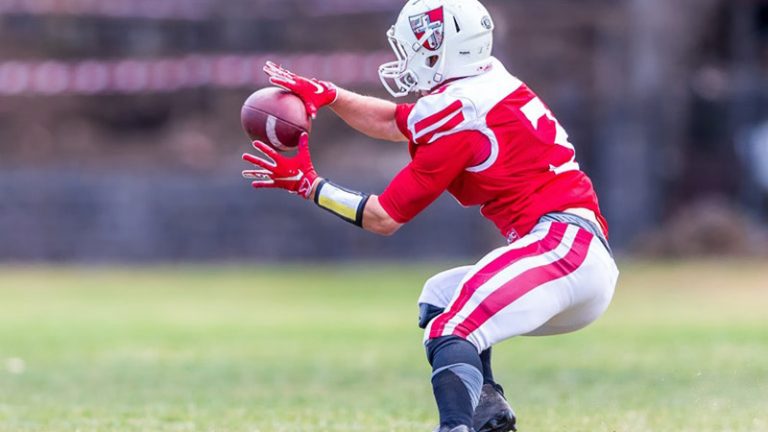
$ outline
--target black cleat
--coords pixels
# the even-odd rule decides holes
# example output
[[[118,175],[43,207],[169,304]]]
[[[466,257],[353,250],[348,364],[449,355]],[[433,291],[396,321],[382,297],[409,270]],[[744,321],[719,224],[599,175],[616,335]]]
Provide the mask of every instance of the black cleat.
[[[474,430],[467,427],[468,426],[461,425],[456,427],[452,428],[445,426],[439,426],[436,430],[435,428],[434,432],[475,432]]]
[[[516,419],[515,414],[511,407],[505,398],[502,387],[497,384],[484,384],[482,390],[478,405],[474,413],[473,422],[474,429],[478,432],[505,432],[516,431]]]

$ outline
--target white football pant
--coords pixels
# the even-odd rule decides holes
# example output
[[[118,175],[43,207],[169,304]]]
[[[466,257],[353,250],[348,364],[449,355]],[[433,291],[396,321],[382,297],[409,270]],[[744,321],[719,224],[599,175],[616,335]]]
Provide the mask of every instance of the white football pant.
[[[529,234],[505,247],[492,251],[473,266],[460,267],[440,273],[427,281],[418,302],[446,309],[443,313],[432,320],[426,328],[425,340],[452,335],[467,339],[481,352],[501,341],[516,336],[541,336],[572,332],[587,326],[603,314],[612,299],[619,272],[611,255],[599,239],[589,232],[577,226],[560,222],[544,222],[538,224]]]

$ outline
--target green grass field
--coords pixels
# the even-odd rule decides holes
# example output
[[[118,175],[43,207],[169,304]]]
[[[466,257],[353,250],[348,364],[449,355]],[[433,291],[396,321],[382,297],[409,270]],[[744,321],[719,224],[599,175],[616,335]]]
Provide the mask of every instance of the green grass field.
[[[341,267],[209,267],[97,269],[2,268],[0,280],[0,431],[430,431],[436,421],[414,304],[422,282],[439,267],[357,266]],[[583,331],[567,336],[513,339],[496,348],[496,371],[519,415],[521,431],[768,431],[768,263],[708,262],[672,264],[625,263],[615,303],[601,321]]]

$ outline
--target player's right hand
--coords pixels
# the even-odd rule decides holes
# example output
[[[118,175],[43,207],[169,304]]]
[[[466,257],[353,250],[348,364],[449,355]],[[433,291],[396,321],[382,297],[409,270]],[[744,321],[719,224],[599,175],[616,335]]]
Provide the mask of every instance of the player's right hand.
[[[307,133],[303,133],[300,138],[296,157],[287,157],[280,154],[267,144],[259,141],[253,141],[253,147],[263,153],[268,158],[260,157],[245,152],[242,157],[245,161],[255,165],[255,169],[246,170],[242,172],[243,177],[252,181],[252,186],[257,189],[264,188],[279,188],[301,196],[306,199],[310,198],[313,186],[318,177],[312,162],[308,144],[309,138]]]
[[[319,109],[335,102],[338,95],[338,91],[335,85],[329,82],[306,78],[293,73],[270,61],[268,61],[262,70],[269,76],[270,83],[296,94],[304,103],[308,114],[314,119]]]

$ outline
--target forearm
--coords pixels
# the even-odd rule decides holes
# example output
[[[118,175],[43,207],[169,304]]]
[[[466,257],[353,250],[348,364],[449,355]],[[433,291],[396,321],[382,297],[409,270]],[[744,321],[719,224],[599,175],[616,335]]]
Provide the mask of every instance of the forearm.
[[[338,88],[338,99],[329,107],[349,125],[360,132],[373,138],[395,142],[406,142],[407,138],[399,130],[395,120],[396,104],[382,99],[360,95],[350,91]]]
[[[366,195],[350,191],[341,190],[335,185],[319,177],[313,184],[310,199],[320,207],[351,223],[359,226],[367,231],[384,236],[389,236],[395,233],[403,225],[393,220],[380,204],[377,195]],[[321,197],[318,197],[318,189],[322,185]]]

